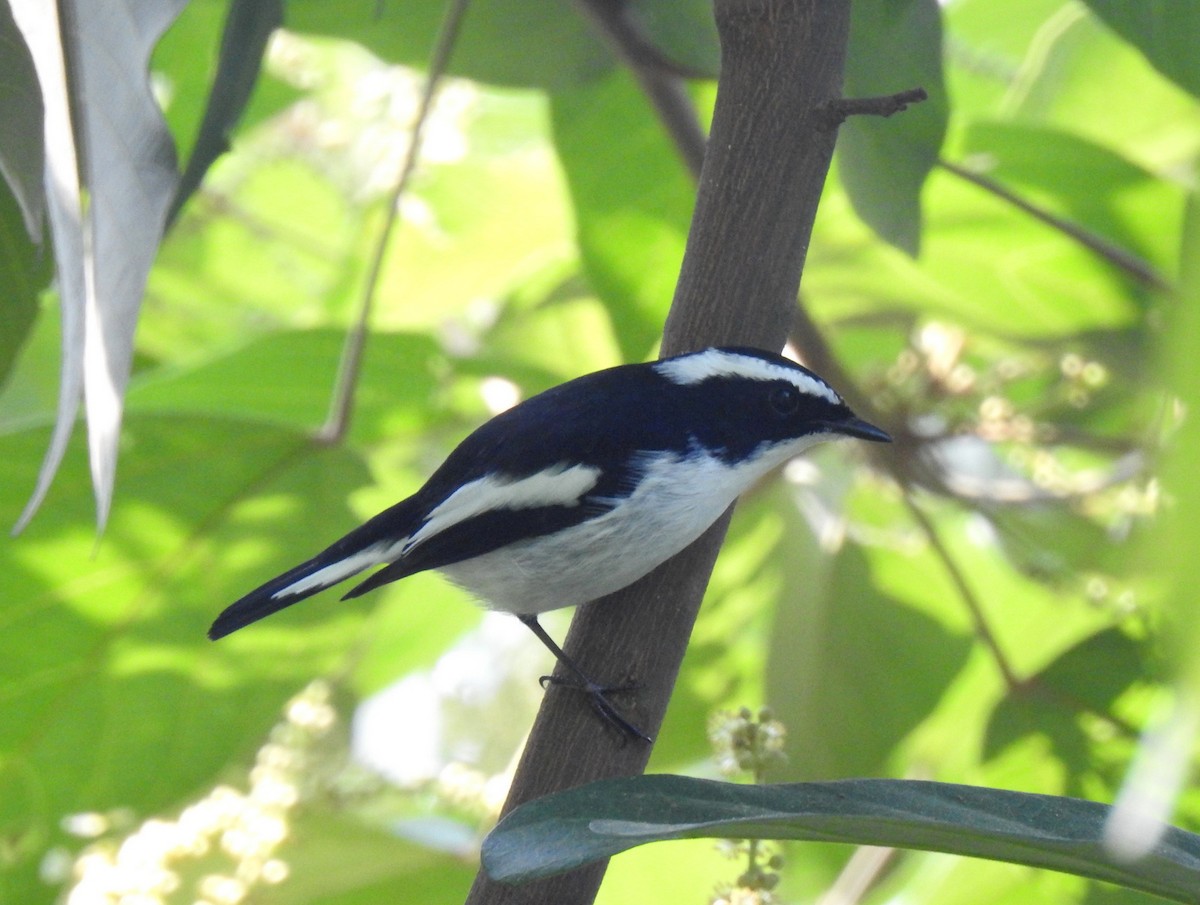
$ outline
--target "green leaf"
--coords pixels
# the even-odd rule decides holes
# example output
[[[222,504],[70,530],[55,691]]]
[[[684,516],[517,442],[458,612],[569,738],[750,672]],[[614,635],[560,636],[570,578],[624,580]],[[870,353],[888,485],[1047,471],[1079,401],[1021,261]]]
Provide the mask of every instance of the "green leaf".
[[[1021,688],[1009,694],[997,707],[988,724],[983,756],[995,757],[1005,748],[1031,733],[1040,732],[1050,739],[1057,755],[1069,768],[1069,780],[1076,783],[1070,791],[1079,791],[1077,780],[1095,760],[1090,754],[1089,738],[1076,719],[1066,718],[1067,707],[1084,708],[1098,714],[1110,713],[1117,698],[1145,676],[1146,663],[1139,645],[1118,629],[1108,629],[1086,639],[1064,652],[1044,669],[1024,682]]]
[[[506,816],[483,842],[483,865],[494,880],[519,882],[566,871],[652,841],[703,837],[726,838],[792,839],[930,850],[1017,863],[1111,882],[1181,902],[1194,902],[1200,878],[1200,836],[1171,828],[1147,858],[1130,864],[1115,864],[1101,846],[1101,832],[1110,807],[1085,800],[934,782],[874,779],[758,786],[737,785],[677,776],[662,775],[605,780],[528,803]]]
[[[661,333],[662,323],[672,298],[694,202],[694,184],[639,89],[625,72],[551,95],[555,142],[567,176],[577,219],[578,240],[588,279],[610,311],[622,353],[628,359],[642,359]],[[597,141],[596,135],[619,136],[619,140]]]
[[[852,116],[841,126],[837,145],[840,176],[856,212],[881,238],[915,257],[919,251],[921,232],[921,189],[939,153],[946,127],[948,106],[942,74],[941,19],[939,5],[933,0],[856,0],[853,6],[844,95],[849,98],[889,94],[922,86],[930,97],[889,119],[872,116]]]
[[[310,808],[300,812],[285,853],[290,870],[286,883],[254,889],[253,900],[257,905],[377,905],[382,902],[456,901],[465,897],[475,873],[474,866],[461,857],[434,852],[425,847],[365,825],[363,821],[336,813]]]
[[[1060,130],[1030,124],[985,122],[972,123],[964,137],[964,152],[982,164],[982,172],[1031,202],[1096,233],[1153,264],[1168,274],[1174,271],[1185,198],[1183,189],[1095,142]]]
[[[232,0],[222,36],[219,62],[198,134],[186,167],[181,177],[167,217],[168,225],[173,222],[182,206],[198,187],[210,166],[229,149],[230,135],[234,126],[239,122],[259,77],[263,55],[270,35],[283,23],[283,0]]]
[[[43,111],[37,77],[29,50],[12,16],[10,6],[6,3],[0,10],[0,173],[17,199],[28,235],[35,241],[41,240],[44,225],[45,201],[43,190],[44,152]]]
[[[627,8],[650,39],[669,61],[686,67],[690,73],[701,73],[716,78],[720,61],[720,47],[714,19],[712,3],[706,0],[632,0]]]
[[[1194,0],[1085,0],[1088,7],[1112,29],[1139,49],[1156,69],[1196,97],[1200,97],[1200,56],[1197,52],[1197,39],[1200,35],[1200,3]]]
[[[538,0],[496,0],[472,6],[464,20],[449,67],[451,73],[494,84],[546,88],[563,87],[592,79],[613,66],[612,56],[583,20],[566,4],[547,4]],[[334,4],[324,0],[289,0],[285,24],[292,30],[356,41],[384,60],[425,68],[447,5],[441,0],[384,4],[373,0],[351,0]]]
[[[31,852],[8,862],[4,901],[43,902],[44,884],[36,877],[40,853],[53,846],[79,846],[59,828],[65,815],[127,807],[140,816],[173,806],[258,746],[284,700],[312,678],[339,663],[361,619],[362,607],[314,607],[277,618],[275,625],[213,645],[204,631],[225,602],[296,561],[295,553],[357,521],[345,503],[351,492],[369,482],[361,458],[342,449],[321,449],[290,430],[254,429],[234,418],[129,416],[124,437],[129,461],[121,480],[121,502],[101,545],[88,526],[90,495],[80,442],[74,443],[56,488],[57,504],[21,538],[0,540],[6,594],[0,613],[0,686],[5,717],[0,723],[0,837],[31,839]],[[31,483],[47,431],[35,430],[0,437],[0,452],[11,466],[0,490],[0,511],[10,520]]]
[[[929,715],[965,664],[971,649],[970,640],[872,584],[871,561],[858,546],[846,546],[831,560],[817,548],[802,558],[796,554],[798,531],[786,533],[784,540],[792,549],[790,592],[776,609],[768,671],[768,701],[797,743],[790,752],[782,777],[836,779],[880,771],[896,745]],[[872,551],[873,559],[883,559],[884,551]]]
[[[14,197],[5,186],[0,185],[0,278],[6,288],[0,296],[0,387],[4,384],[34,324],[37,315],[39,291],[49,282],[51,274],[50,255],[39,252],[27,233],[22,214]]]

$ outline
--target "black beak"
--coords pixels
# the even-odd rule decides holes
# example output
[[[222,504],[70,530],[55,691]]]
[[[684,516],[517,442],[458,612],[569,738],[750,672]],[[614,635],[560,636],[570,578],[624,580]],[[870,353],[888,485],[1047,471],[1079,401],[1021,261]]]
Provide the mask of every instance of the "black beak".
[[[854,416],[852,416],[844,420],[829,424],[828,428],[832,432],[864,440],[875,442],[891,442],[892,438],[888,433],[877,427]]]

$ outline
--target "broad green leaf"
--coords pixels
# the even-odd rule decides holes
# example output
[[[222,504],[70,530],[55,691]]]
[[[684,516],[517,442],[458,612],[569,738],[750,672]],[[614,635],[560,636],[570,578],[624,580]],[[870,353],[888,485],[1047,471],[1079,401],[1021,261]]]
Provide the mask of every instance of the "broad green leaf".
[[[884,591],[872,581],[871,562],[885,554],[880,551],[867,552],[849,545],[831,557],[816,548],[815,539],[806,555],[797,555],[797,530],[784,536],[792,551],[788,591],[776,609],[768,669],[768,701],[794,741],[782,777],[834,779],[880,772],[894,748],[933,710],[966,661],[972,646],[968,638]]]
[[[942,783],[905,780],[857,780],[765,786],[743,786],[675,776],[659,775],[601,781],[526,804],[505,817],[485,840],[482,854],[485,868],[493,879],[515,883],[568,870],[648,842],[695,837],[789,839],[922,849],[1018,863],[1103,880],[1182,902],[1193,902],[1200,877],[1200,836],[1173,828],[1146,858],[1130,864],[1115,864],[1103,849],[1099,836],[1109,807],[1085,800]]]
[[[1161,172],[1175,165],[1180,148],[1194,133],[1195,97],[1160,75],[1135,48],[1099,23],[1081,4],[1061,3],[1032,38],[1000,111],[1002,116],[1072,132]]]
[[[846,67],[844,95],[849,98],[891,94],[917,87],[925,88],[929,99],[890,118],[851,116],[840,128],[837,148],[841,178],[856,212],[882,239],[916,257],[920,246],[922,222],[920,196],[927,176],[937,158],[946,127],[948,104],[943,82],[940,9],[935,0],[859,0],[852,5],[851,35]]]
[[[129,410],[141,413],[238,418],[264,429],[283,425],[297,431],[315,431],[324,421],[345,336],[332,330],[277,333],[259,338],[225,356],[216,357],[192,369],[153,374],[137,381],[130,393]],[[353,434],[356,443],[395,439],[427,425],[428,403],[439,387],[433,376],[442,358],[429,336],[384,334],[373,338],[365,355],[356,401]],[[296,375],[305,374],[306,380],[298,381]]]
[[[1130,292],[1132,281],[1093,254],[989,194],[945,172],[936,170],[929,178],[922,255],[919,263],[874,241],[849,213],[845,198],[835,191],[825,191],[803,280],[816,311],[826,318],[858,317],[870,308],[879,318],[898,312],[940,319],[1015,341],[1047,340],[1107,329],[1140,327],[1145,308],[1136,294]]]
[[[309,905],[316,902],[340,905],[374,905],[389,901],[414,901],[465,898],[476,868],[460,856],[432,851],[348,817],[314,810],[300,813],[284,855],[290,868],[286,882],[253,891],[256,905]]]
[[[316,675],[330,670],[345,654],[365,607],[312,607],[217,645],[206,640],[205,629],[220,608],[263,578],[295,563],[295,551],[357,521],[345,504],[352,490],[369,481],[359,457],[342,450],[320,449],[290,430],[247,430],[243,422],[218,418],[130,416],[124,434],[129,461],[121,482],[121,504],[100,547],[88,523],[88,476],[75,456],[62,471],[55,507],[21,538],[0,540],[0,557],[6,577],[0,617],[0,696],[6,716],[0,729],[0,835],[28,843],[6,866],[4,901],[37,902],[45,893],[36,871],[43,853],[55,846],[78,847],[59,825],[67,814],[125,808],[144,816],[175,804],[257,747],[285,700]],[[5,515],[14,514],[33,477],[43,430],[0,437],[9,472],[0,500]]]
[[[1118,0],[1085,0],[1089,8],[1112,29],[1140,50],[1155,68],[1195,96],[1200,97],[1200,60],[1196,53],[1196,41],[1200,36],[1200,4],[1193,0],[1139,0],[1135,4]]]
[[[588,80],[612,68],[612,56],[569,5],[546,4],[537,0],[495,0],[485,4],[473,5],[464,18],[450,65],[450,73],[493,84],[556,89]],[[380,4],[372,0],[360,0],[331,4],[324,0],[289,0],[285,23],[289,30],[356,41],[386,61],[424,68],[427,64],[447,5],[439,0]]]
[[[1068,767],[1069,793],[1080,794],[1083,790],[1077,782],[1095,761],[1088,736],[1080,722],[1080,717],[1114,713],[1115,700],[1137,682],[1147,680],[1145,651],[1118,629],[1109,629],[1092,636],[1066,651],[1044,669],[1024,681],[1021,688],[1012,691],[997,707],[989,720],[984,750],[984,757],[993,758],[1005,748],[1031,733],[1039,732],[1049,738],[1055,753]],[[1071,709],[1077,710],[1073,719],[1070,714]]]
[[[1026,0],[1019,4],[997,4],[989,0],[959,0],[943,7],[945,30],[944,49],[947,90],[954,99],[957,116],[952,126],[964,125],[971,121],[965,117],[995,117],[1004,109],[1014,85],[1022,71],[1022,62],[1031,52],[1036,36],[1063,7],[1063,0]]]
[[[626,73],[619,73],[551,95],[555,141],[574,204],[579,244],[587,277],[610,311],[623,357],[633,360],[642,359],[661,333],[661,326],[673,294],[694,201],[694,188],[691,178],[637,86]],[[619,140],[596,141],[597,134],[620,136]]]

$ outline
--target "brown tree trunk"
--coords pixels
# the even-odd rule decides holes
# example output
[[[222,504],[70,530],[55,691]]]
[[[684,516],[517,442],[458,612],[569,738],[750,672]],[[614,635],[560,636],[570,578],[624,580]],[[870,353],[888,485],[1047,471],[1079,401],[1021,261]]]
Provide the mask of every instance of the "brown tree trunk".
[[[840,99],[849,24],[849,0],[716,0],[714,7],[723,52],[717,100],[685,255],[663,342],[664,356],[713,345],[741,344],[776,350],[783,346],[794,311],[802,266],[837,133],[822,105]],[[577,611],[563,647],[588,674],[606,682],[636,681],[641,686],[624,713],[651,736],[658,732],[709,576],[728,523],[728,514],[689,548],[634,585]],[[551,686],[539,712],[505,806],[505,812],[526,801],[598,779],[643,772],[651,746],[621,740],[599,723],[581,695]],[[594,900],[606,866],[601,864],[516,887],[495,883],[480,873],[468,897],[467,905],[576,905]]]

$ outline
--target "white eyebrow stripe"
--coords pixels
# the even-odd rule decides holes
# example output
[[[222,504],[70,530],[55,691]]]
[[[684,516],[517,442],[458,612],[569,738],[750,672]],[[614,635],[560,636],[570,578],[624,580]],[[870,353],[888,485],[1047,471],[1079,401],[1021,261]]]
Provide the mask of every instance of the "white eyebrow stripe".
[[[602,469],[586,465],[560,464],[520,479],[501,475],[489,475],[463,485],[432,510],[423,526],[409,538],[403,552],[408,552],[423,541],[471,518],[492,511],[527,509],[545,506],[578,506],[586,493],[597,485]]]
[[[842,401],[835,391],[820,379],[800,371],[754,357],[716,349],[709,349],[704,351],[654,363],[654,369],[665,378],[679,385],[694,385],[710,378],[724,376],[736,376],[750,379],[770,381],[783,379],[792,383],[804,393],[822,398],[833,404],[840,404]]]

